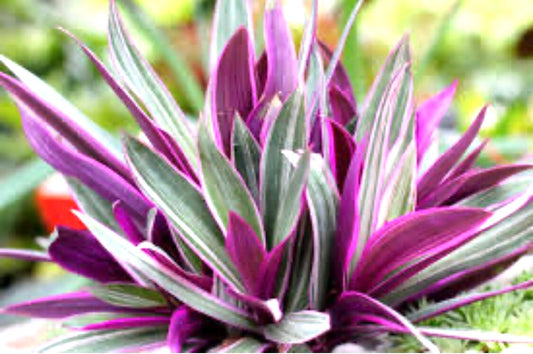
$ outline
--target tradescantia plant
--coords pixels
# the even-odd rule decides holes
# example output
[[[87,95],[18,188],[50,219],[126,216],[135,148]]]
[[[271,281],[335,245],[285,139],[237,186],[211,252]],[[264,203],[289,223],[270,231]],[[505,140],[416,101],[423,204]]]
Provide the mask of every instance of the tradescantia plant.
[[[59,226],[41,251],[1,249],[1,255],[54,263],[91,281],[91,285],[77,292],[38,299],[6,307],[4,313],[63,320],[74,332],[51,342],[42,351],[96,351],[133,350],[166,343],[172,351],[328,351],[340,344],[389,333],[411,333],[432,352],[438,350],[427,337],[435,336],[513,342],[532,342],[531,338],[453,329],[417,327],[418,322],[482,299],[533,285],[531,281],[493,292],[459,295],[491,278],[533,247],[533,211],[531,179],[510,177],[533,167],[525,163],[478,170],[474,164],[485,143],[473,143],[485,116],[484,107],[466,133],[440,157],[431,160],[428,153],[438,124],[453,100],[455,83],[420,105],[415,106],[408,39],[403,38],[387,59],[362,105],[357,106],[346,72],[339,60],[350,26],[362,2],[356,4],[338,48],[333,52],[316,37],[316,0],[297,55],[278,1],[267,1],[264,17],[264,52],[256,57],[249,5],[245,0],[217,2],[210,49],[211,77],[199,123],[191,125],[153,70],[139,54],[125,30],[114,2],[110,4],[109,47],[113,70],[108,69],[85,45],[77,42],[141,127],[145,140],[125,135],[121,146],[41,80],[5,57],[0,58],[17,78],[1,73],[0,82],[18,105],[27,139],[38,154],[68,179],[83,212],[76,213],[89,230],[81,231]],[[412,309],[424,297],[429,305]]]

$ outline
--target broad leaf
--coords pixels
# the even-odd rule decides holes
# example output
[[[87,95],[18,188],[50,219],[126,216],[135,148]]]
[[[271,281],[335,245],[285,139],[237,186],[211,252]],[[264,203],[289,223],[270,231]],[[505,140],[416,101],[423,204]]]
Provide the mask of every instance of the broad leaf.
[[[141,308],[148,308],[166,306],[167,302],[163,296],[158,292],[154,290],[130,284],[117,284],[95,285],[88,288],[88,291],[101,300],[113,305],[122,307]]]
[[[313,311],[300,311],[286,314],[280,322],[278,323],[265,326],[263,332],[266,338],[277,343],[284,344],[295,344],[304,343],[313,339],[325,333],[331,328],[330,319],[329,314]]]
[[[205,127],[201,126],[199,130],[198,141],[198,148],[201,167],[201,174],[202,186],[206,200],[214,216],[225,232],[227,230],[230,210],[234,212],[243,218],[253,229],[263,245],[265,243],[265,239],[259,212],[254,201],[245,184],[229,160],[220,152],[215,144],[211,139]]]
[[[461,246],[432,264],[419,271],[396,289],[381,299],[388,303],[396,303],[415,295],[441,280],[455,274],[475,267],[479,265],[490,264],[491,260],[499,258],[511,253],[516,250],[528,245],[533,239],[533,203],[529,199],[520,209],[493,226],[482,232],[472,240]]]
[[[261,154],[260,148],[248,128],[239,116],[236,116],[234,120],[232,151],[232,160],[237,170],[240,174],[246,185],[250,193],[258,205],[259,199],[259,169]]]
[[[237,271],[226,253],[223,237],[206,204],[202,194],[194,184],[183,175],[174,169],[164,160],[141,143],[131,138],[126,138],[126,151],[131,163],[133,172],[140,187],[162,211],[168,218],[170,223],[178,230],[181,237],[195,252],[198,256],[231,285],[240,290],[244,290]]]
[[[275,236],[275,230],[280,228],[276,225],[286,217],[281,211],[283,200],[289,192],[294,193],[288,188],[291,177],[291,164],[282,153],[283,150],[294,151],[305,148],[307,135],[303,102],[303,95],[299,92],[295,92],[283,105],[272,127],[265,143],[260,165],[260,180],[261,208],[267,241],[267,245],[271,248],[280,242],[275,237],[283,237],[287,235]]]

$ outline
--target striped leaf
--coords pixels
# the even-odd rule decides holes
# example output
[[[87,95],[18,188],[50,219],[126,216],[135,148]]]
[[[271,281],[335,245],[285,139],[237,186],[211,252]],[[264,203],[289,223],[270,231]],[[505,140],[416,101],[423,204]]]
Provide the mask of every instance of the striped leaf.
[[[408,44],[408,37],[406,36],[401,40],[393,51],[389,55],[385,63],[376,77],[371,88],[366,97],[362,107],[362,113],[357,128],[355,137],[359,143],[366,135],[370,134],[379,107],[384,97],[387,93],[387,87],[397,71],[407,63],[410,61],[410,56]]]
[[[313,154],[311,158],[311,165],[310,169],[306,195],[313,232],[313,256],[310,289],[310,293],[311,309],[323,310],[330,280],[330,269],[332,250],[336,230],[337,212],[337,208],[339,200],[339,195],[331,172],[320,155]],[[294,164],[298,159],[297,154],[290,154],[289,157]]]
[[[240,216],[252,227],[256,234],[264,245],[265,241],[260,215],[254,202],[252,197],[247,189],[246,185],[232,165],[230,161],[224,156],[211,139],[205,127],[201,126],[199,130],[198,141],[198,149],[200,158],[202,187],[204,191],[204,195],[212,213],[225,232],[227,230],[230,210],[236,213]]]
[[[38,352],[43,353],[98,353],[124,351],[135,351],[147,346],[159,343],[163,344],[166,340],[167,332],[166,326],[155,327],[133,328],[113,330],[101,330],[85,332],[76,332],[57,338],[39,349]]]
[[[164,160],[144,145],[132,138],[126,138],[126,151],[131,163],[133,173],[140,187],[144,192],[161,210],[178,231],[182,238],[195,252],[199,257],[230,284],[237,289],[244,290],[239,274],[226,253],[222,234],[212,216],[200,190],[186,177],[174,169]]]
[[[219,58],[226,44],[240,26],[244,26],[253,42],[253,35],[254,31],[252,21],[252,15],[249,0],[234,0],[230,1],[224,0],[218,0],[215,7],[213,25],[211,34],[210,55],[210,63],[209,67],[211,72],[216,68]]]
[[[302,311],[286,314],[280,322],[265,326],[263,333],[266,338],[277,343],[284,344],[297,344],[304,343],[317,337],[327,332],[331,327],[329,314],[313,311]]]
[[[126,85],[145,106],[155,121],[175,139],[187,158],[192,167],[196,166],[195,146],[192,137],[186,125],[186,118],[176,102],[148,62],[139,53],[126,32],[116,6],[115,1],[111,1],[108,29],[109,33],[109,48],[114,67],[119,77],[124,81]]]
[[[232,150],[232,160],[237,170],[240,174],[252,196],[257,203],[259,200],[259,169],[261,154],[260,147],[241,118],[237,115],[234,120]]]
[[[359,239],[356,250],[350,262],[350,275],[353,271],[365,245],[370,236],[378,227],[378,221],[379,211],[383,190],[383,186],[386,181],[386,164],[388,153],[391,126],[400,89],[403,78],[407,73],[409,66],[405,64],[396,74],[387,86],[380,103],[373,122],[368,144],[366,148],[366,155],[361,180],[360,191],[358,199],[358,203],[360,212]]]
[[[122,154],[120,140],[109,133],[95,123],[67,100],[53,88],[36,76],[24,68],[3,55],[0,55],[0,61],[21,81],[28,87],[29,87],[43,100],[62,112],[76,123],[103,145],[117,158],[122,159]]]
[[[480,233],[477,237],[430,265],[413,276],[393,291],[384,296],[381,300],[387,303],[398,303],[403,299],[408,298],[426,289],[431,285],[454,274],[486,264],[490,265],[491,260],[498,259],[526,246],[533,241],[533,202],[529,198],[520,209],[493,226]]]
[[[95,285],[88,288],[88,291],[98,298],[105,302],[116,306],[136,308],[147,308],[165,306],[167,305],[165,298],[158,292],[152,289],[141,287],[136,285],[116,283],[118,284]]]
[[[267,137],[260,164],[260,182],[261,208],[267,241],[267,245],[271,248],[278,244],[283,235],[276,234],[281,228],[277,225],[287,217],[281,211],[284,200],[289,192],[294,192],[289,189],[292,168],[290,163],[282,153],[283,150],[294,151],[305,148],[307,135],[302,94],[297,91],[291,95],[283,105]]]
[[[208,316],[243,329],[255,331],[256,327],[249,315],[236,308],[231,306],[209,293],[195,285],[183,277],[177,274],[138,248],[97,221],[86,215],[79,213],[75,213],[84,223],[103,246],[118,259],[132,267],[172,295],[193,309]]]

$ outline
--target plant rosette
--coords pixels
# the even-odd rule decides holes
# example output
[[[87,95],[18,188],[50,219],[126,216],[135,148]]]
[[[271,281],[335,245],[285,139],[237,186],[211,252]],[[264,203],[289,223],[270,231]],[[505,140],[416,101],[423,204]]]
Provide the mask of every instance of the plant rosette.
[[[2,249],[0,255],[54,263],[91,281],[91,285],[77,291],[6,306],[5,313],[60,320],[73,331],[48,343],[40,351],[69,352],[132,351],[165,344],[174,352],[215,351],[229,352],[296,351],[328,351],[340,344],[375,339],[386,333],[410,333],[429,351],[439,351],[430,338],[439,337],[531,344],[532,338],[451,328],[423,327],[419,322],[482,299],[532,286],[532,280],[485,293],[461,294],[493,277],[533,247],[533,195],[531,178],[519,175],[533,166],[526,163],[479,169],[474,164],[485,143],[475,140],[488,108],[482,108],[467,131],[439,157],[430,154],[438,124],[451,104],[457,82],[415,106],[408,37],[404,37],[391,52],[362,103],[357,105],[350,82],[339,57],[362,1],[356,3],[335,52],[321,42],[316,32],[317,2],[313,2],[298,52],[278,1],[267,1],[263,19],[264,49],[257,55],[248,1],[217,1],[210,44],[209,84],[205,94],[205,106],[194,129],[149,63],[140,55],[124,27],[115,2],[110,1],[109,47],[112,69],[108,69],[86,46],[71,35],[137,122],[146,137],[146,143],[126,134],[120,141],[106,133],[41,80],[11,60],[0,57],[14,76],[0,73],[0,83],[17,103],[27,139],[39,156],[66,177],[82,210],[75,213],[89,230],[58,226],[42,251]],[[424,297],[428,306],[416,307]]]

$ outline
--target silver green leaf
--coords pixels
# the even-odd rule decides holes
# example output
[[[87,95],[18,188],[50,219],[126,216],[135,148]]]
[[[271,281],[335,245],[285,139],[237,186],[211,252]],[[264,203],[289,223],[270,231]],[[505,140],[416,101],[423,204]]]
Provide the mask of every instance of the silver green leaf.
[[[155,290],[130,284],[107,284],[103,285],[95,285],[86,289],[96,297],[107,303],[121,307],[142,308],[148,308],[166,306],[167,302],[161,294]]]
[[[292,169],[290,162],[283,156],[282,150],[295,151],[306,148],[307,135],[303,97],[301,92],[297,90],[285,102],[271,128],[266,140],[260,165],[260,196],[261,208],[268,247],[274,247],[284,235],[274,234],[282,230],[278,224],[284,220],[286,216],[281,212],[283,199],[290,192],[289,185]]]
[[[183,239],[194,251],[197,255],[230,284],[236,289],[244,291],[244,287],[237,270],[227,254],[224,243],[224,239],[205,202],[202,193],[194,184],[146,146],[132,138],[126,138],[126,151],[132,167],[132,171],[139,186],[143,191],[160,209],[168,218],[172,225],[176,228]]]
[[[270,324],[264,327],[263,333],[266,338],[274,342],[282,344],[298,344],[307,342],[329,331],[331,327],[329,314],[313,311],[300,311],[286,314],[280,322],[274,324]]]
[[[110,55],[113,60],[113,65],[119,77],[124,81],[126,85],[142,102],[156,122],[173,137],[182,149],[190,164],[195,167],[197,163],[194,143],[190,132],[186,124],[186,118],[174,99],[148,62],[140,54],[131,41],[125,30],[114,1],[111,1],[108,31]]]
[[[129,349],[133,351],[149,345],[159,343],[163,344],[166,340],[167,334],[167,326],[160,326],[162,327],[135,328],[112,330],[100,330],[85,332],[77,332],[57,338],[39,349],[38,352],[43,353],[98,353],[123,351]]]
[[[230,162],[218,149],[216,145],[212,140],[204,126],[200,126],[198,137],[198,149],[200,158],[202,187],[206,201],[218,222],[225,231],[227,231],[230,210],[241,216],[252,228],[261,241],[265,246],[265,239],[260,215],[255,203],[246,186],[246,185]]]

